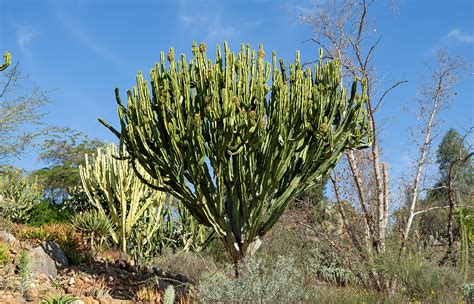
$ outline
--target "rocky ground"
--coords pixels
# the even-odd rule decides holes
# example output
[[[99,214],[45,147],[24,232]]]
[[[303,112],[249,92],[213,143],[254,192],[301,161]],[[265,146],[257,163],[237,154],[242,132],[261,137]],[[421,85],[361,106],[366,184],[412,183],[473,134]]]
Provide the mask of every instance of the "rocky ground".
[[[127,303],[159,303],[164,290],[171,284],[176,288],[178,294],[185,294],[188,288],[193,282],[185,276],[166,273],[156,266],[151,268],[138,272],[131,266],[123,261],[118,260],[113,262],[95,261],[73,266],[68,263],[67,258],[58,246],[53,242],[44,242],[35,246],[30,244],[18,241],[10,234],[0,231],[0,242],[8,244],[8,251],[9,261],[0,266],[0,303],[40,303],[45,297],[52,296],[72,295],[77,297],[76,304],[83,303],[108,303],[112,304]],[[22,255],[27,255],[27,267],[22,266]]]

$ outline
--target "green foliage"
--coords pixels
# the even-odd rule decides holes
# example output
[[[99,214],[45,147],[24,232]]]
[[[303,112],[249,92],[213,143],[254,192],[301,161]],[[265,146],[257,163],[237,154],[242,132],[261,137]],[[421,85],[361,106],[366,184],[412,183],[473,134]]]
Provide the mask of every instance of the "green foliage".
[[[335,267],[321,266],[317,265],[318,267],[317,272],[318,276],[322,278],[325,281],[332,284],[340,286],[345,286],[354,285],[357,283],[357,279],[352,272],[341,267]]]
[[[5,51],[3,56],[4,60],[4,63],[0,65],[0,71],[2,71],[6,69],[11,63],[11,54],[7,51]]]
[[[20,253],[18,261],[17,266],[18,273],[20,277],[20,288],[21,290],[25,290],[29,287],[31,282],[30,277],[29,265],[30,261],[29,260],[28,253],[26,250],[22,250]]]
[[[61,209],[73,213],[78,213],[82,212],[87,211],[93,208],[93,206],[88,198],[86,193],[82,187],[82,185],[78,186],[75,186],[68,189],[68,195],[62,203],[61,205]],[[107,211],[107,207],[106,209],[104,205],[104,210]]]
[[[62,296],[58,295],[51,295],[47,297],[42,298],[41,304],[68,304],[73,303],[78,300],[80,299],[76,297],[71,295],[66,295]]]
[[[461,287],[461,291],[464,297],[465,302],[468,303],[473,303],[474,301],[474,284],[470,283],[472,284],[463,284]]]
[[[254,253],[261,243],[261,239],[276,222],[289,202],[300,192],[320,182],[327,172],[335,166],[345,149],[366,147],[369,142],[369,128],[364,107],[365,94],[361,97],[357,92],[357,80],[349,93],[340,88],[340,66],[338,62],[323,62],[322,56],[314,71],[309,68],[303,71],[298,52],[294,63],[288,69],[281,60],[278,68],[275,52],[272,57],[272,64],[265,62],[263,46],[257,52],[243,46],[238,54],[232,53],[225,42],[223,55],[218,46],[215,63],[207,58],[205,43],[192,48],[194,58],[188,63],[184,55],[176,62],[173,48],[168,54],[169,67],[166,67],[164,52],[150,73],[151,89],[140,72],[137,77],[137,86],[127,93],[127,108],[122,102],[117,88],[116,93],[121,128],[120,132],[101,120],[119,139],[132,159],[138,161],[152,179],[149,184],[155,183],[181,201],[201,224],[211,227],[223,242],[234,261]],[[150,179],[142,177],[144,182]]]
[[[17,223],[24,223],[28,221],[32,213],[31,210],[40,203],[43,194],[43,190],[36,182],[31,180],[28,176],[24,175],[19,169],[6,168],[3,172],[0,172],[0,214],[4,217]]]
[[[435,206],[445,206],[448,201],[447,183],[448,183],[449,168],[452,162],[466,157],[469,152],[464,139],[455,129],[450,129],[444,136],[436,152],[439,167],[440,179],[434,184],[434,189],[429,191],[426,198],[421,202],[423,210]],[[447,242],[447,223],[449,210],[445,209],[432,212],[427,212],[420,215],[418,228],[422,239],[427,245],[431,245],[429,241],[436,240],[443,242]],[[466,205],[470,205],[473,201],[474,177],[474,168],[471,159],[464,163],[457,163],[453,170],[452,182],[453,182],[453,192],[459,204]],[[461,223],[458,219],[454,224],[455,239],[460,239],[461,234],[455,232],[460,232],[460,228]]]
[[[179,201],[171,203],[149,207],[135,225],[130,238],[130,252],[138,266],[144,266],[168,249],[199,252],[206,248],[213,239],[213,235],[209,228],[198,224],[197,222],[182,205]]]
[[[231,275],[233,268],[229,268],[227,272],[217,272],[210,274],[204,276],[199,284],[196,296],[202,303],[301,303],[308,299],[309,295],[305,290],[304,281],[301,275],[295,268],[292,260],[287,258],[278,257],[274,263],[270,265],[265,265],[263,261],[258,259],[248,259],[238,265],[239,277],[237,278]]]
[[[474,210],[467,208],[458,208],[457,221],[459,223],[460,245],[460,267],[463,274],[466,279],[473,270],[469,268],[470,259],[472,256],[472,252],[474,249]]]
[[[94,211],[88,211],[81,214],[78,214],[71,219],[72,224],[76,229],[78,231],[84,235],[84,240],[89,243],[92,253],[100,252],[110,247],[112,240],[112,235],[111,233],[114,229],[114,225],[106,215],[97,211],[93,210]]]
[[[369,268],[374,267],[380,273],[397,282],[401,291],[407,296],[415,300],[424,301],[443,302],[446,300],[453,300],[460,294],[458,293],[456,297],[456,292],[462,281],[462,274],[450,267],[440,267],[426,259],[421,254],[400,257],[397,252],[392,252],[389,250],[385,254],[378,256],[375,265],[370,265]]]
[[[147,209],[136,223],[130,237],[130,253],[138,267],[142,267],[152,260],[152,258],[161,254],[165,248],[174,247],[173,241],[173,224],[171,210],[163,205],[160,205],[156,207],[152,206]]]
[[[117,158],[120,153],[118,149],[114,144],[109,144],[106,149],[97,149],[97,153],[95,158],[90,161],[87,155],[85,165],[80,167],[80,173],[83,187],[89,199],[96,209],[103,214],[107,214],[116,227],[117,233],[111,229],[110,232],[115,242],[120,243],[121,249],[124,253],[128,253],[127,243],[137,222],[143,215],[150,206],[159,206],[164,203],[166,196],[163,192],[153,190],[143,183],[136,176],[133,167],[137,165]],[[104,209],[104,202],[106,206]]]
[[[410,299],[403,295],[397,294],[390,296],[386,294],[376,292],[358,287],[349,287],[339,288],[332,286],[325,286],[321,285],[315,289],[310,303],[321,304],[319,303],[330,304],[381,304],[379,303],[388,304],[413,303],[418,303],[410,301]]]
[[[9,248],[8,244],[5,244],[0,242],[0,265],[4,265],[9,264],[12,262],[12,259],[9,254]]]
[[[448,176],[450,163],[458,159],[464,157],[468,154],[468,150],[466,144],[462,136],[454,129],[450,129],[444,136],[438,148],[437,153],[437,162],[439,165],[439,170],[442,176],[442,180],[446,181]],[[472,161],[460,167],[460,179],[467,183],[470,180],[472,184],[474,176],[473,167]]]
[[[173,286],[171,285],[170,285],[166,288],[163,299],[163,304],[173,304],[175,299],[175,291]]]
[[[38,227],[46,224],[61,223],[67,222],[71,218],[71,213],[67,210],[65,210],[59,205],[46,200],[43,200],[42,202],[34,206],[30,211],[30,219],[26,222],[28,225]]]
[[[76,188],[81,186],[81,180],[79,172],[79,166],[85,165],[85,154],[93,155],[99,147],[105,147],[105,143],[97,139],[89,139],[85,134],[68,129],[63,129],[56,133],[50,138],[40,144],[41,152],[39,158],[42,162],[46,163],[50,166],[32,172],[32,175],[36,177],[45,190],[48,198],[54,202],[62,202],[68,199],[70,195],[73,195]]]

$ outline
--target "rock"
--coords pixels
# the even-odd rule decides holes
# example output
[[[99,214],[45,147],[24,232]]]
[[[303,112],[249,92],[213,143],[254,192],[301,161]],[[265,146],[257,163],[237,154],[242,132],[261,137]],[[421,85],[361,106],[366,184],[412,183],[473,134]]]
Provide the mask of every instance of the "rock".
[[[10,233],[2,230],[1,232],[0,230],[0,240],[4,242],[4,243],[8,243],[18,245],[20,242]]]
[[[68,282],[68,285],[75,285],[75,281],[74,277],[71,277]]]
[[[12,302],[14,298],[13,296],[9,295],[5,295],[6,296],[2,296],[0,299],[0,303],[3,304],[3,303],[8,304]]]
[[[16,304],[23,304],[28,302],[21,296],[18,296],[14,298],[11,303]]]
[[[46,295],[47,291],[45,290],[41,290],[37,288],[30,288],[25,291],[24,295],[23,295],[25,300],[29,302],[37,301],[39,300]]]
[[[79,299],[75,300],[69,303],[72,304],[85,304],[85,303],[82,299]]]
[[[99,304],[100,302],[92,297],[83,297],[82,299],[84,304]]]
[[[130,300],[116,299],[108,297],[104,298],[100,298],[98,299],[100,304],[133,304],[134,302]]]
[[[57,267],[58,266],[62,266],[60,267],[68,266],[69,262],[67,257],[59,246],[59,245],[52,241],[42,241],[42,246],[45,252],[55,261]]]
[[[52,258],[46,253],[42,247],[37,247],[28,251],[29,264],[28,265],[30,272],[35,273],[48,275],[46,276],[54,278],[58,275],[56,265]]]

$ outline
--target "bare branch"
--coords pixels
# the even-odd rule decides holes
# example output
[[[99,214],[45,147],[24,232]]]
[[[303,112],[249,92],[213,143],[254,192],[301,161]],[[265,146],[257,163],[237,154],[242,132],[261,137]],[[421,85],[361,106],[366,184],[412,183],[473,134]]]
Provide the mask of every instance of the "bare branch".
[[[394,89],[400,85],[404,83],[406,83],[409,81],[403,80],[402,81],[398,81],[390,87],[384,91],[384,92],[377,102],[373,110],[374,112],[377,111],[377,110],[382,103],[382,102],[388,93],[389,93]]]

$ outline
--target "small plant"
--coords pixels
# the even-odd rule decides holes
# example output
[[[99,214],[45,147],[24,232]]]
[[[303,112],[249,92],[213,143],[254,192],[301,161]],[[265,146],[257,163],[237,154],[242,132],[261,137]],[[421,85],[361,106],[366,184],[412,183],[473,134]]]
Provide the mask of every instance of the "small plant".
[[[111,290],[107,285],[104,277],[100,277],[97,281],[95,285],[94,284],[94,289],[93,293],[95,298],[99,298],[110,297],[110,290]]]
[[[89,243],[92,252],[100,252],[108,248],[112,241],[112,236],[111,232],[114,230],[114,225],[106,215],[100,212],[96,211],[89,211],[77,215],[72,218],[72,223],[76,230],[82,233],[85,241]]]
[[[347,286],[351,283],[357,283],[356,277],[352,273],[352,272],[340,267],[328,267],[324,266],[319,268],[317,272],[320,277],[326,282],[340,286]]]
[[[468,284],[463,284],[461,287],[461,291],[463,296],[466,303],[474,303],[474,284],[470,283],[471,284],[467,283]]]
[[[19,226],[16,231],[15,233],[18,239],[22,241],[25,240],[35,240],[40,242],[44,241],[53,240],[53,235],[43,227],[35,227],[23,226]]]
[[[161,293],[156,289],[151,287],[145,286],[146,287],[142,287],[137,291],[136,296],[136,300],[139,301],[155,303],[161,303]]]
[[[80,298],[75,297],[71,295],[66,295],[62,296],[56,295],[51,295],[47,297],[42,298],[41,304],[69,304],[79,299]]]
[[[166,288],[163,299],[163,304],[173,304],[175,299],[175,291],[173,285],[170,285]]]
[[[65,247],[61,247],[63,250],[68,259],[68,260],[71,265],[78,265],[87,262],[92,261],[94,258],[92,254],[87,250],[78,250],[78,248],[74,246],[67,246]]]
[[[25,290],[29,288],[30,284],[29,260],[28,254],[26,250],[22,250],[20,254],[18,263],[17,265],[18,273],[20,277],[20,288],[21,290]]]
[[[8,264],[12,262],[12,259],[9,254],[9,246],[0,242],[0,265],[4,265]]]

